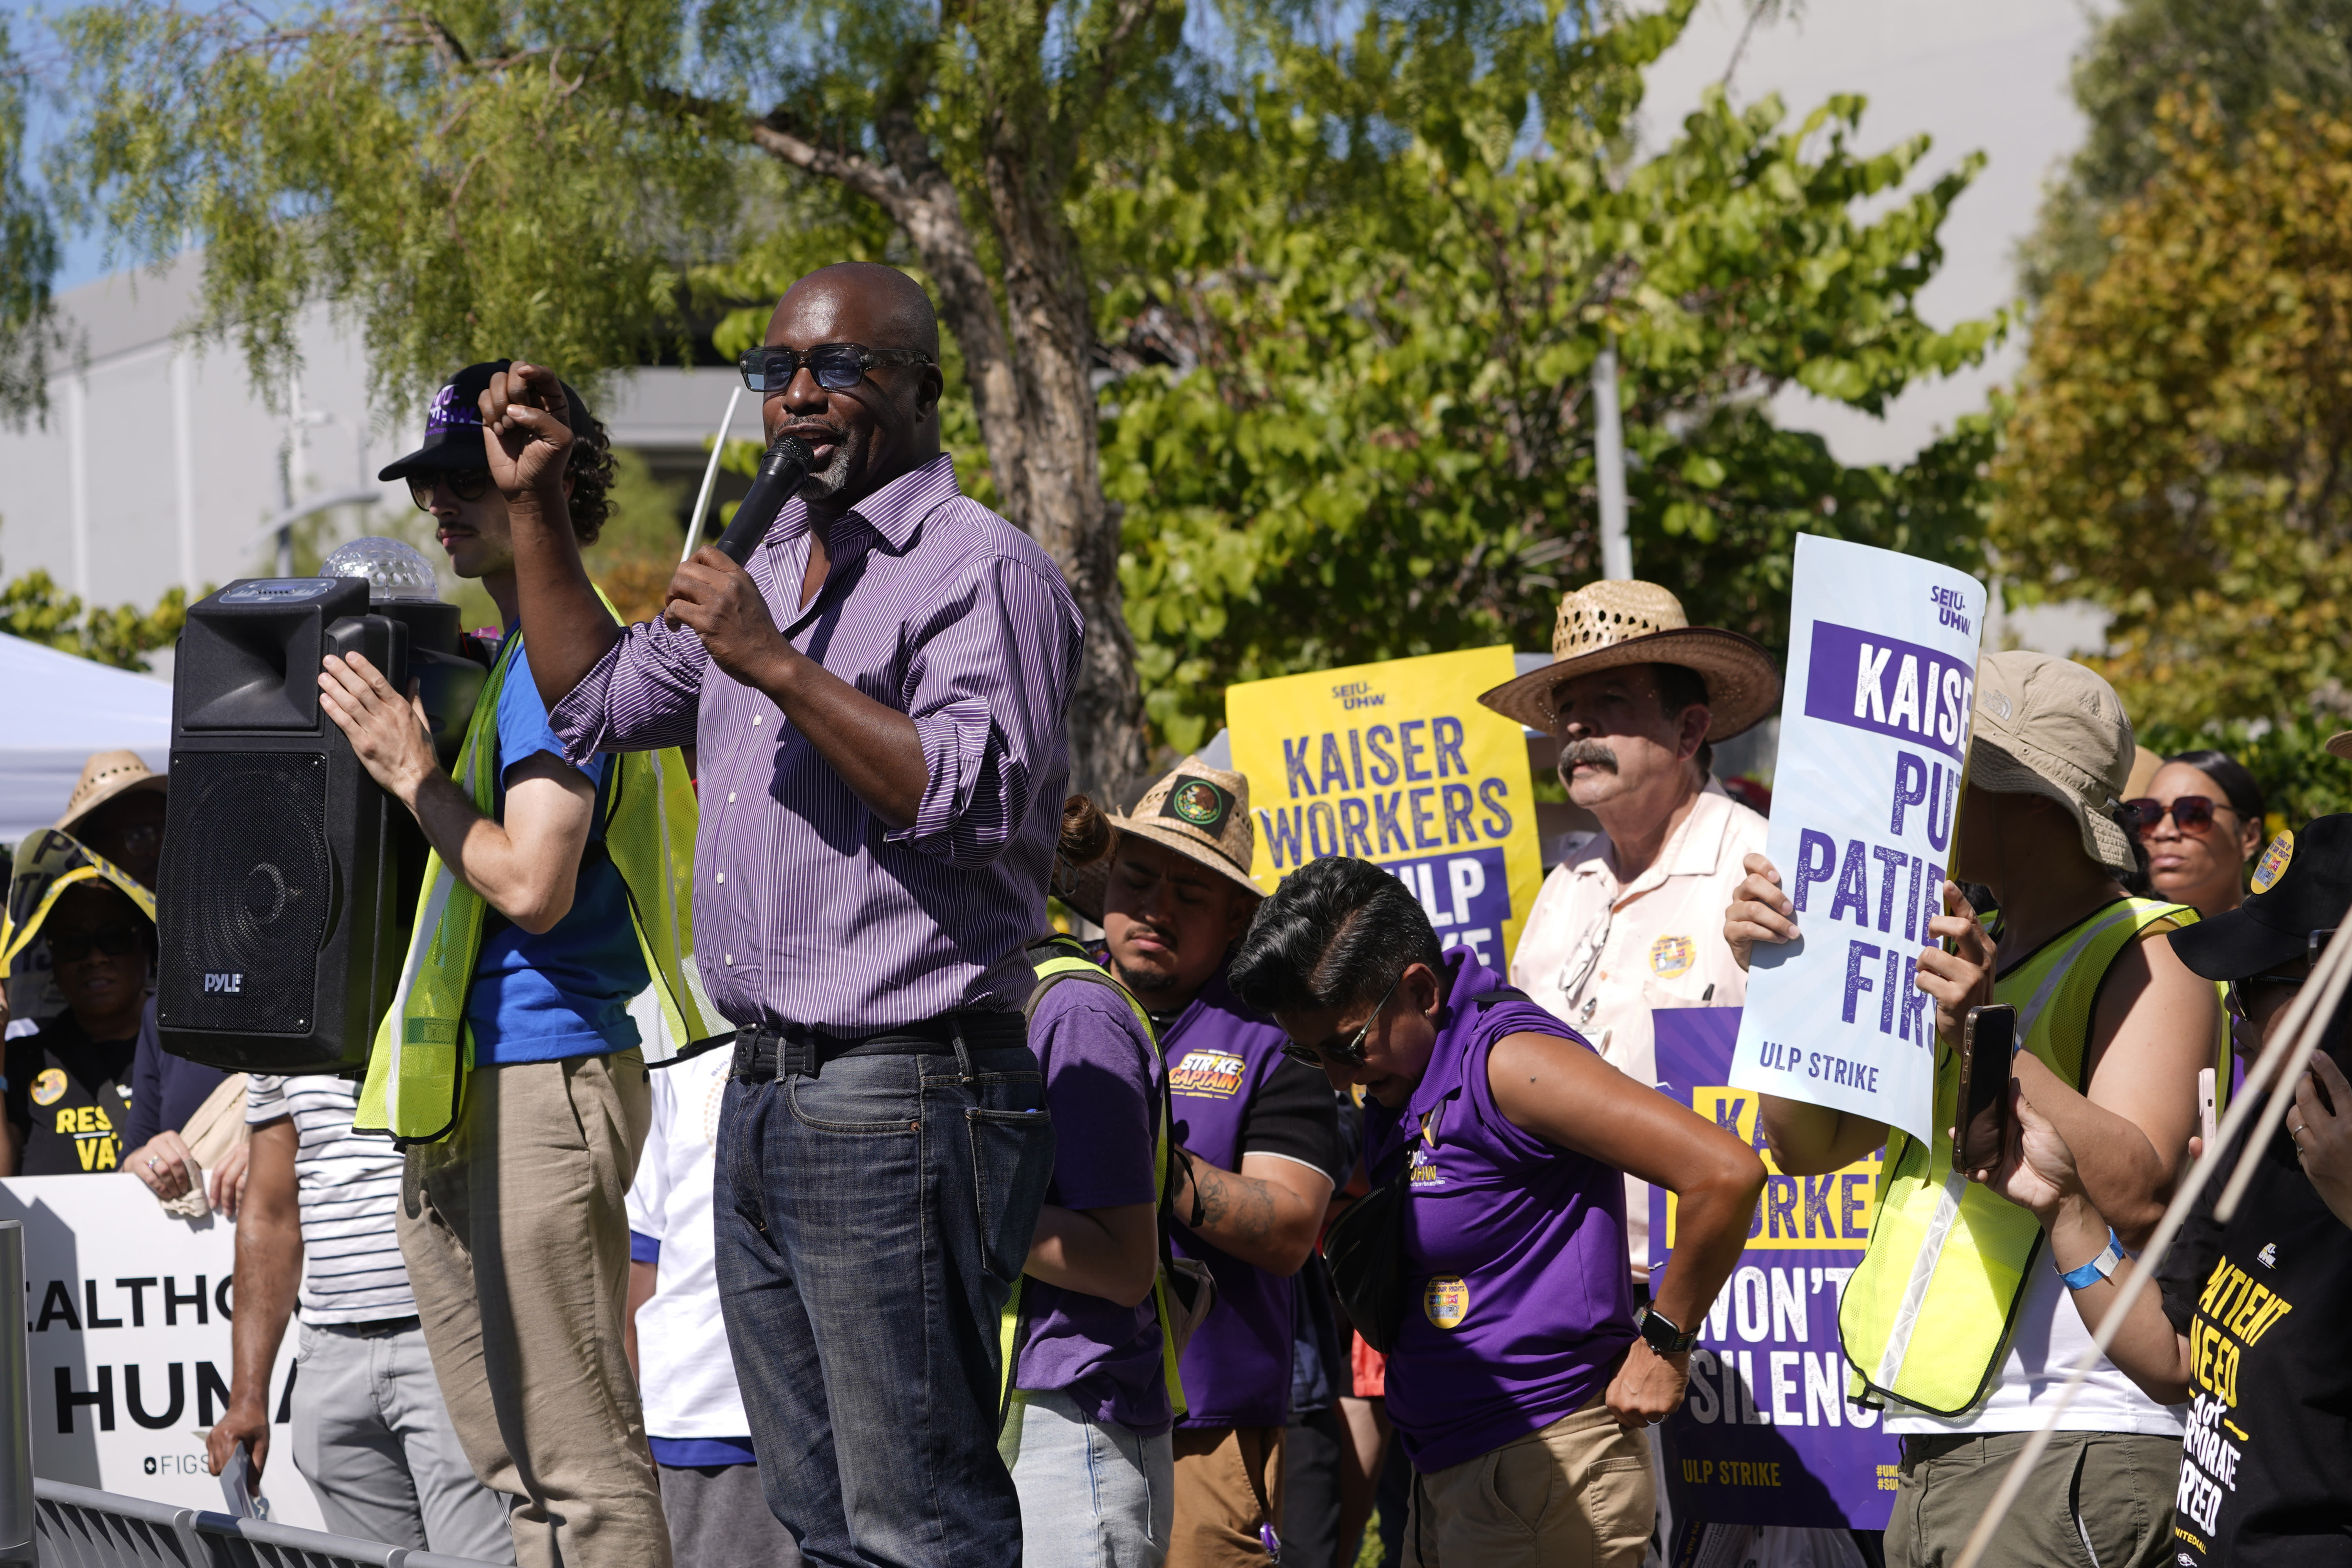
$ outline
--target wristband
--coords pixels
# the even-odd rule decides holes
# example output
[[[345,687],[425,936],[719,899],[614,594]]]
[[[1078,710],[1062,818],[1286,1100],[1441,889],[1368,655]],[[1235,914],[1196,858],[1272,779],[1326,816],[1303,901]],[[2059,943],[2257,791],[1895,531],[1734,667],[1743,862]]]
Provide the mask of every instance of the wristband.
[[[2111,1228],[2108,1231],[2106,1246],[2098,1256],[2078,1268],[2069,1270],[2060,1270],[2062,1281],[2071,1289],[2083,1289],[2113,1276],[2114,1270],[2127,1257],[2119,1240]]]

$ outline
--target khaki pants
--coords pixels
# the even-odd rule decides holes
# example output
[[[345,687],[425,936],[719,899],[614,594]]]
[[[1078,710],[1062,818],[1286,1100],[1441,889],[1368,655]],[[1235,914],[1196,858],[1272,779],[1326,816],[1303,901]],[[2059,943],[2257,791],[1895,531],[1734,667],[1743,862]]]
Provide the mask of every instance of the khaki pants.
[[[623,1330],[629,1255],[625,1200],[650,1122],[649,1083],[640,1052],[476,1069],[469,1074],[457,1128],[446,1142],[408,1149],[397,1229],[427,1345],[457,1438],[479,1480],[504,1497],[520,1568],[668,1568],[672,1554],[634,1377],[623,1354]]]
[[[2174,1556],[2173,1518],[2182,1447],[2179,1437],[2082,1432],[2057,1432],[1989,1546],[1983,1568],[2158,1568]],[[1970,1437],[1904,1437],[1897,1490],[1885,1542],[1888,1568],[1951,1568],[2030,1435],[2019,1432]]]
[[[1405,1568],[1631,1568],[1641,1563],[1653,1531],[1655,1490],[1645,1437],[1621,1429],[1599,1398],[1547,1427],[1460,1464],[1416,1478],[1405,1536]]]
[[[1271,1562],[1260,1534],[1260,1523],[1271,1522],[1279,1533],[1283,1497],[1283,1427],[1174,1429],[1174,1514],[1165,1568],[1263,1568]],[[1257,1494],[1262,1488],[1270,1521],[1261,1512]]]

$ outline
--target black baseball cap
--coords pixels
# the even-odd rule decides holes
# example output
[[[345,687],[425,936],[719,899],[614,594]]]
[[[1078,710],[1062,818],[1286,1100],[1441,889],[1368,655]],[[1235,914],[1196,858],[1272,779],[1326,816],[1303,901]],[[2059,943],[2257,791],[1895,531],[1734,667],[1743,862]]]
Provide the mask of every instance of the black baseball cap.
[[[2338,927],[2352,902],[2352,813],[2316,818],[2299,831],[2283,831],[2273,841],[2257,863],[2248,896],[2239,908],[2172,932],[2168,936],[2179,956],[2193,973],[2211,981],[2241,980],[2306,956],[2310,932]]]
[[[479,469],[487,466],[478,403],[494,373],[509,369],[513,361],[503,359],[472,364],[454,374],[436,392],[429,407],[426,434],[421,447],[381,469],[380,481],[402,479],[415,472]],[[582,395],[568,382],[561,383],[567,401],[568,423],[578,438],[586,439],[591,434],[592,417]]]

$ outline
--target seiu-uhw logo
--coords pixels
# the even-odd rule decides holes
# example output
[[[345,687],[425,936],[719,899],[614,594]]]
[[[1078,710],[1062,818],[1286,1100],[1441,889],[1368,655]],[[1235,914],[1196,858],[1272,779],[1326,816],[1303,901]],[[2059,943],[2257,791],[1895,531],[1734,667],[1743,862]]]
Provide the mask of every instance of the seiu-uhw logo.
[[[241,994],[243,973],[208,973],[203,976],[203,990],[208,994]]]

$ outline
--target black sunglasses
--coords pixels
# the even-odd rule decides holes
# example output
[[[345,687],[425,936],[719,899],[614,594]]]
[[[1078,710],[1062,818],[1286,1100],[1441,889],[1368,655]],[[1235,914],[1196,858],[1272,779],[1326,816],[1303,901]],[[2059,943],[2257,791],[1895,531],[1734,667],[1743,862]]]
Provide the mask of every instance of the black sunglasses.
[[[2231,809],[2200,795],[2186,794],[2175,798],[2168,805],[2146,797],[2119,802],[2114,807],[2115,821],[2135,838],[2146,837],[2169,814],[2181,832],[2202,834],[2212,827],[2216,811]]]
[[[2251,998],[2246,993],[2254,988],[2267,987],[2300,988],[2316,968],[2320,954],[2336,934],[2336,927],[2309,931],[2306,939],[2305,970],[2299,973],[2265,972],[2226,982],[2225,1002],[2229,1011],[2238,1019],[2251,1019]]]
[[[1370,1028],[1381,1016],[1402,981],[1402,972],[1348,1042],[1328,1051],[1286,1040],[1280,1048],[1285,1057],[1312,1068],[1322,1069],[1328,1063],[1349,1066],[1360,1064],[1364,1060],[1363,1047]]]
[[[139,926],[120,923],[90,933],[51,934],[48,940],[53,964],[79,962],[89,957],[94,949],[109,956],[124,956],[145,950],[144,934]]]
[[[831,391],[846,391],[859,384],[868,368],[935,363],[929,353],[914,350],[875,350],[855,343],[826,343],[803,352],[784,347],[762,346],[745,350],[739,358],[739,367],[748,389],[764,396],[783,392],[804,366],[820,388]]]
[[[446,487],[460,500],[470,502],[480,500],[488,491],[493,480],[488,467],[474,468],[433,470],[409,476],[407,481],[415,505],[421,510],[430,511],[436,487]]]

